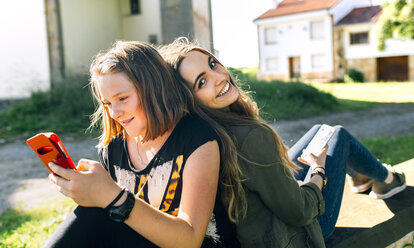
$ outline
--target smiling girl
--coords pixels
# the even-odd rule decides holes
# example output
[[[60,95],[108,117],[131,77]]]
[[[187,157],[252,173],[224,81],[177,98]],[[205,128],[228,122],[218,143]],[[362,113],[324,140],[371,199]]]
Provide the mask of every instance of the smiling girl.
[[[353,185],[357,192],[372,188],[370,195],[374,198],[388,198],[402,191],[406,187],[404,174],[396,172],[391,168],[385,166],[341,126],[335,126],[336,130],[327,147],[319,154],[311,154],[305,164],[297,161],[302,151],[309,143],[321,126],[317,124],[310,130],[288,151],[277,133],[264,121],[260,119],[257,107],[249,96],[239,88],[225,67],[208,51],[194,44],[189,43],[187,39],[181,38],[159,50],[163,57],[175,70],[184,83],[190,88],[198,101],[208,108],[213,117],[222,124],[235,141],[239,155],[239,165],[244,177],[243,186],[247,200],[247,210],[236,222],[238,237],[243,247],[325,247],[324,242],[333,232],[340,208],[346,171],[352,173]],[[302,183],[308,170],[313,170],[309,183]]]
[[[77,171],[64,169],[52,163],[50,167],[54,172],[49,177],[61,193],[73,199],[79,206],[66,219],[48,241],[46,247],[239,247],[234,229],[226,215],[217,186],[221,168],[218,138],[214,129],[206,122],[192,113],[195,109],[191,93],[176,80],[173,72],[153,47],[144,43],[136,42],[118,42],[108,52],[97,55],[90,69],[92,90],[99,106],[94,116],[96,121],[102,120],[102,133],[98,147],[100,162],[83,159],[78,162]]]

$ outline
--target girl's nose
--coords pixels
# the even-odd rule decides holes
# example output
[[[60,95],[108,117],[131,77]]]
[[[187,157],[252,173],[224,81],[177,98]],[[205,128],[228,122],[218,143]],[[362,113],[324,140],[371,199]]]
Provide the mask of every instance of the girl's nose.
[[[120,108],[115,105],[113,105],[112,108],[109,109],[110,117],[111,115],[112,119],[116,120],[121,116],[122,112]]]
[[[220,72],[214,72],[214,76],[213,74],[215,82],[216,85],[220,85],[221,83],[225,82],[227,78],[225,74]]]

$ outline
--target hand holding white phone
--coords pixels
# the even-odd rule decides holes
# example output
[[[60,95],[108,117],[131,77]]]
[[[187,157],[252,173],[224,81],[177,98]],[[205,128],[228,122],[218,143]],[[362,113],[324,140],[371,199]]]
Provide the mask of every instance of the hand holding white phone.
[[[309,162],[311,160],[310,155],[311,154],[318,156],[320,155],[323,149],[327,144],[330,139],[333,135],[335,131],[335,128],[325,124],[323,124],[307,146],[303,151],[301,155],[298,159],[301,162],[305,164],[310,165]],[[305,183],[309,181],[312,171],[312,169],[310,168],[304,180],[303,180]]]

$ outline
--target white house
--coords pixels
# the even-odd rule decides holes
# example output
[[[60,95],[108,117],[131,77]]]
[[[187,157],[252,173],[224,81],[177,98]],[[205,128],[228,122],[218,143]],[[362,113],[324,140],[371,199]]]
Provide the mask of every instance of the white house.
[[[384,51],[377,50],[377,34],[378,28],[377,21],[382,13],[381,6],[368,6],[370,7],[355,8],[336,24],[334,33],[336,46],[334,53],[336,60],[337,77],[342,78],[347,69],[355,68],[364,73],[365,81],[414,81],[414,40],[408,40],[404,41],[391,39],[386,40],[386,46]]]
[[[93,55],[102,50],[107,49],[117,40],[138,40],[158,44],[171,43],[176,37],[183,36],[198,40],[204,46],[212,50],[212,36],[210,0],[177,0],[173,1],[165,0],[23,0],[21,1],[5,1],[0,9],[0,53],[2,58],[0,62],[0,99],[11,99],[28,97],[33,90],[41,90],[48,89],[52,82],[58,81],[65,77],[87,73]]]
[[[391,62],[383,57],[404,56],[408,66],[414,67],[412,52],[414,51],[411,41],[405,42],[403,47],[399,48],[402,42],[387,40],[387,49],[383,52],[376,51],[375,22],[380,14],[379,7],[373,7],[370,0],[284,0],[254,20],[258,30],[259,50],[259,78],[268,79],[278,79],[287,80],[291,78],[299,78],[304,81],[314,80],[325,81],[342,78],[348,69],[355,68],[363,72],[369,81],[384,80],[396,80],[382,76],[377,76],[379,69],[385,66],[389,68]],[[413,69],[408,69],[406,80],[414,80]],[[369,43],[359,43],[367,35],[358,33],[369,32]],[[365,65],[368,58],[372,62],[369,68]]]

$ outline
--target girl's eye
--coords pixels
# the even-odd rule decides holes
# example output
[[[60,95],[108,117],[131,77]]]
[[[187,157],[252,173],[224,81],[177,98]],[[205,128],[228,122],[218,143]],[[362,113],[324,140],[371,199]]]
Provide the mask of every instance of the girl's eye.
[[[106,107],[110,107],[111,105],[111,103],[107,102],[102,102],[103,106]]]
[[[198,85],[198,89],[202,88],[206,83],[206,79],[204,78],[203,78],[199,80]]]
[[[127,100],[128,97],[126,96],[125,97],[121,97],[120,100],[120,101],[124,101]]]
[[[211,60],[210,64],[210,68],[213,69],[215,66],[216,68],[217,62],[215,60]]]

